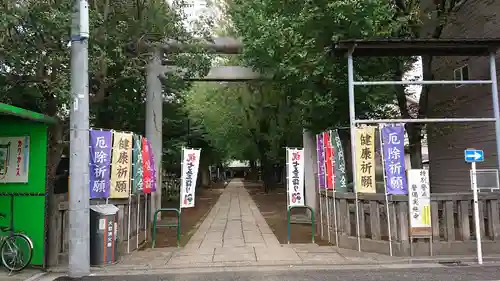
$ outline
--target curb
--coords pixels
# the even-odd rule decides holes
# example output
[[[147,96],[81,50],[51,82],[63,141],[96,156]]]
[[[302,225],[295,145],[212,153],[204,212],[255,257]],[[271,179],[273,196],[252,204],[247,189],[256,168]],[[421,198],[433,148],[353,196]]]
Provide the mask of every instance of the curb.
[[[91,276],[110,276],[133,275],[141,275],[146,274],[151,275],[174,274],[206,273],[229,272],[256,272],[284,271],[319,270],[334,270],[338,271],[355,270],[384,270],[412,268],[448,268],[447,266],[435,263],[430,264],[421,264],[417,265],[405,264],[352,264],[336,265],[332,264],[328,265],[320,265],[316,264],[304,265],[284,265],[252,266],[230,266],[196,267],[163,268],[159,269],[149,268],[129,270],[123,269],[106,271],[92,272]],[[497,264],[485,264],[482,266],[497,266]]]
[[[362,262],[340,263],[335,264],[331,263],[296,263],[283,261],[282,263],[270,264],[219,264],[215,265],[205,264],[194,264],[190,266],[152,267],[145,266],[145,267],[127,269],[126,267],[118,268],[93,268],[92,272],[92,276],[109,275],[121,275],[125,274],[129,275],[148,274],[174,273],[179,271],[193,272],[209,272],[232,271],[253,271],[288,270],[292,269],[299,270],[315,269],[334,270],[346,270],[355,269],[360,270],[383,269],[420,268],[447,268],[456,266],[479,267],[498,266],[500,261],[485,261],[482,266],[476,263],[470,264],[464,264],[463,261],[444,261],[420,262],[410,261],[402,262],[386,261],[368,264]],[[66,273],[63,269],[56,270],[49,273]]]

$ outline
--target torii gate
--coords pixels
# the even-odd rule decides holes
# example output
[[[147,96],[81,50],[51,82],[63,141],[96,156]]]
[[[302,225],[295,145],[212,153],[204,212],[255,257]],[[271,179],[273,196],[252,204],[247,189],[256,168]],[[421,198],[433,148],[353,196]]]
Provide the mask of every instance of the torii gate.
[[[162,85],[159,78],[168,72],[182,72],[183,70],[173,66],[164,66],[161,61],[162,53],[170,53],[193,52],[189,45],[173,40],[168,40],[166,43],[155,45],[156,49],[153,55],[150,63],[147,68],[146,127],[146,136],[151,142],[153,153],[157,162],[157,182],[161,184],[154,195],[152,195],[150,212],[152,220],[155,210],[161,207],[161,200],[162,192],[161,188],[162,178],[162,156],[163,152],[162,141],[163,102],[162,91]],[[252,70],[251,68],[238,66],[221,66],[211,68],[206,77],[194,77],[189,80],[196,81],[245,81],[265,79],[269,78]],[[205,42],[201,44],[201,48],[217,54],[234,55],[241,54],[243,48],[243,44],[240,40],[229,37],[215,37],[209,42]],[[309,142],[309,134],[304,131],[304,150],[311,149],[315,147],[308,147],[315,144]],[[307,196],[313,201],[307,204],[315,207],[315,196]],[[306,183],[306,194],[308,189],[314,190],[314,186],[310,187],[312,183]],[[306,171],[310,176],[310,178],[314,178],[314,171]],[[409,97],[407,97],[408,102],[412,103],[416,102]]]
[[[156,210],[161,207],[161,201],[162,191],[161,186],[162,182],[162,159],[163,149],[162,145],[163,119],[163,102],[162,85],[159,78],[168,72],[182,72],[183,70],[173,66],[164,66],[161,61],[162,53],[169,53],[190,52],[190,46],[174,40],[169,40],[163,44],[157,44],[150,63],[147,68],[146,125],[146,136],[151,142],[153,153],[157,162],[157,182],[160,183],[160,188],[157,189],[156,194],[152,195],[150,209],[151,219],[153,219],[153,215]],[[210,69],[209,73],[204,77],[194,77],[190,80],[197,81],[244,81],[261,79],[261,75],[249,68],[237,66],[223,66]],[[243,46],[242,42],[233,38],[223,37],[212,38],[212,42],[206,42],[201,45],[202,49],[208,50],[218,54],[226,54],[231,55],[240,54]]]

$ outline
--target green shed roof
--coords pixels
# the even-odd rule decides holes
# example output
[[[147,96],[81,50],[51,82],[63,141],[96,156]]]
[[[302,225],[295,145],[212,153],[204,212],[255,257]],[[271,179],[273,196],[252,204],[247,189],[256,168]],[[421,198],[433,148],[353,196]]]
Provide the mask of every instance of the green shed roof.
[[[43,114],[28,110],[17,107],[3,103],[0,103],[0,114],[3,115],[13,116],[37,122],[47,123],[48,124],[52,124],[56,123],[56,118],[48,116]]]

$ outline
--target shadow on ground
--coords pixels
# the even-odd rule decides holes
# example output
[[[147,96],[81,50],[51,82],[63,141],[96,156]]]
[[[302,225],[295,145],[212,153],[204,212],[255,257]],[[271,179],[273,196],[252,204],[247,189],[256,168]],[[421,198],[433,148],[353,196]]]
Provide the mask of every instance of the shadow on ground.
[[[219,188],[207,188],[203,187],[196,190],[195,203],[195,207],[183,209],[181,213],[181,234],[180,245],[184,246],[197,229],[199,225],[210,211],[217,201],[223,189]],[[158,228],[157,234],[156,245],[157,248],[170,247],[176,247],[177,243],[176,228]],[[158,225],[165,224],[176,224],[176,214],[172,212],[162,213],[162,220],[158,222]],[[172,208],[179,209],[179,203],[177,200],[165,201],[162,202],[162,208]],[[151,241],[148,242],[143,249],[147,248],[151,248]]]
[[[255,184],[254,182],[245,181],[244,185],[261,212],[267,223],[281,244],[287,244],[287,211],[286,207],[287,203],[287,199],[286,188],[282,186],[276,186],[266,194],[262,185]],[[291,224],[291,243],[311,243],[311,224]],[[326,241],[322,240],[317,234],[314,239],[317,245],[331,245]],[[291,212],[299,212],[302,211],[298,209]]]

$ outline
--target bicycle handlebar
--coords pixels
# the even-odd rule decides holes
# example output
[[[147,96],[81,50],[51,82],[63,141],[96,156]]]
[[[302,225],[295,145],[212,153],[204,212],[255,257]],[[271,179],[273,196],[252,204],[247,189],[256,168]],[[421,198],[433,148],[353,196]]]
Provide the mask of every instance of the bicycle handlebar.
[[[4,218],[7,216],[3,213],[0,213],[0,218]]]

